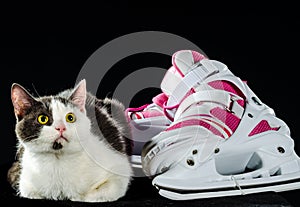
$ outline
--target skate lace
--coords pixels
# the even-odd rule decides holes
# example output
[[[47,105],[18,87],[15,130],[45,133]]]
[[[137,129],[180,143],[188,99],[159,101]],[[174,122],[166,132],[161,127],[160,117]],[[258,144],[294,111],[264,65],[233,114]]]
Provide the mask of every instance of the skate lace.
[[[132,120],[134,115],[135,115],[137,119],[150,118],[148,117],[164,115],[163,108],[163,104],[167,101],[168,97],[163,93],[161,93],[152,98],[152,103],[150,104],[145,104],[139,107],[133,108],[127,108],[125,111],[126,116]],[[157,111],[153,113],[149,111]]]
[[[129,119],[133,120],[132,119],[134,114],[135,115],[136,114],[137,116],[136,112],[141,112],[145,110],[149,105],[152,105],[150,104],[145,104],[139,107],[133,108],[127,108],[125,111],[125,113],[126,115],[131,114],[129,115]]]
[[[148,107],[149,105],[153,105],[151,104],[146,104],[139,107],[135,108],[128,108],[127,107],[126,112],[138,112],[142,111]]]
[[[129,114],[130,119],[132,120],[134,115],[138,118],[136,119],[142,119],[144,114],[143,113],[148,111],[151,110],[155,110],[162,114],[163,114],[162,110],[156,103],[152,103],[150,104],[145,104],[139,107],[135,108],[128,108],[125,110],[125,114]]]
[[[245,195],[244,191],[243,190],[239,184],[237,180],[234,176],[233,174],[231,177],[231,180],[233,180],[235,184],[235,185],[238,189],[239,191],[240,189],[241,195]]]
[[[169,120],[173,122],[174,120],[174,118],[169,114],[167,110],[171,110],[176,109],[178,108],[180,104],[177,104],[173,106],[169,106],[165,105],[168,103],[166,102],[164,102],[163,107],[163,112],[164,114]]]

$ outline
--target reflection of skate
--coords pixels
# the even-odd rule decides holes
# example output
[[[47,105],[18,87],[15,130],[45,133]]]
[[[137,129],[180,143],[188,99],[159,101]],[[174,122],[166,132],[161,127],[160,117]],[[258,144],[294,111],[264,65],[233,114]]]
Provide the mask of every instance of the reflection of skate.
[[[164,78],[164,82],[174,83],[166,86],[162,82],[162,89],[168,88],[168,98],[163,108],[166,115],[172,122],[167,128],[160,132],[144,145],[142,155],[142,162],[144,173],[153,179],[153,185],[157,187],[161,195],[170,199],[181,200],[236,195],[270,191],[286,191],[300,188],[300,160],[294,150],[294,142],[290,135],[289,128],[283,121],[276,117],[273,110],[261,102],[251,90],[248,85],[230,72],[225,65],[217,61],[203,59],[195,64],[195,52],[189,51],[179,51],[173,55],[173,66],[183,74],[183,78],[179,81],[165,80],[174,78],[168,72]]]

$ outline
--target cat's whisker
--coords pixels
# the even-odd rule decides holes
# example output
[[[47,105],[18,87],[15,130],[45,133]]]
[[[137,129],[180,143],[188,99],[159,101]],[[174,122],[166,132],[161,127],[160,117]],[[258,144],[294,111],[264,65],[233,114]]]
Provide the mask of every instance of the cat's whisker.
[[[33,136],[23,137],[22,136],[22,140],[25,141],[29,141],[33,139],[39,137],[36,135],[31,135]]]
[[[38,138],[38,136],[37,135],[34,135],[30,136],[21,138],[24,140],[22,141],[31,141],[33,139]],[[39,136],[39,138],[39,139],[44,138],[54,138],[58,135],[50,135],[48,136]]]
[[[39,98],[43,97],[41,96],[40,95],[36,89],[33,83],[32,82],[32,86],[34,90],[38,97]],[[46,108],[46,104],[43,102],[41,102],[45,108]]]
[[[38,97],[39,99],[41,97],[37,91],[33,83],[32,82],[32,86],[34,90]]]

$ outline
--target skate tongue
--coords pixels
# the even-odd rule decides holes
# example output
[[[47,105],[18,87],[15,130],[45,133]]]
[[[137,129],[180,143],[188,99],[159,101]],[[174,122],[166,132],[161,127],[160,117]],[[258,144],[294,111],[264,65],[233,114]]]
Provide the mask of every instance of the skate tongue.
[[[168,70],[161,84],[161,88],[164,93],[168,96],[168,101],[164,105],[164,112],[168,118],[172,121],[177,108],[182,101],[191,94],[195,92],[195,87],[200,84],[209,76],[220,71],[210,60],[203,55],[197,52],[189,50],[183,50],[175,53],[172,58],[172,62],[173,66]]]
[[[190,50],[182,50],[173,54],[172,59],[172,65],[173,65],[167,72],[164,77],[164,78],[161,83],[161,89],[167,96],[171,95],[176,87],[181,81],[184,76],[191,70],[196,63],[206,58],[205,56],[197,52]]]

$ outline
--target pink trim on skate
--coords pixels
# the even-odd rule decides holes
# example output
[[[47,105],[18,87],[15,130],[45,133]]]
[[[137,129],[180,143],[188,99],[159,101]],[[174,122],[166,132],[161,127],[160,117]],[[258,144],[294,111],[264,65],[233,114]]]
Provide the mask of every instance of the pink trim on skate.
[[[192,52],[193,60],[194,58],[194,63],[198,62],[206,58],[205,56],[195,51],[190,51]]]
[[[152,118],[150,117],[164,116],[164,114],[163,113],[156,110],[147,110],[143,111],[151,104],[145,104],[145,105],[135,108],[127,108],[125,111],[125,115],[128,116],[130,112],[132,112],[128,118],[130,120],[132,120],[132,117],[135,116],[135,119]],[[163,104],[167,101],[168,97],[163,93],[159,94],[152,99],[153,103],[161,107],[163,107]]]
[[[149,104],[146,104],[139,107],[135,108],[127,108],[126,111],[129,112],[139,112],[145,109]]]
[[[267,120],[263,120],[259,122],[251,132],[250,132],[248,136],[250,137],[251,136],[267,131],[272,130],[276,131],[281,127],[271,127],[268,122]]]
[[[223,127],[225,126],[223,126],[217,122],[213,121],[212,120],[203,118],[205,120],[209,122],[211,122],[217,125],[224,130],[224,131],[227,135],[229,137],[232,135],[230,131],[225,128]]]
[[[172,130],[181,128],[189,126],[201,126],[209,130],[216,135],[221,137],[224,138],[223,134],[220,133],[219,130],[218,130],[210,124],[205,121],[204,121],[197,119],[189,119],[191,120],[186,120],[175,124],[165,130],[166,131],[170,131]]]
[[[220,123],[214,121],[210,119],[207,118],[213,118],[213,116],[208,114],[193,114],[195,115],[191,115],[184,118],[200,117],[202,120],[206,120],[207,122],[211,122],[217,125],[224,130],[224,131],[228,136],[229,138],[232,135],[230,131],[225,128],[224,127],[223,125],[219,124]]]
[[[143,112],[134,112],[136,113],[132,113],[130,117],[132,120],[133,118],[134,115],[135,117],[135,119],[141,119],[145,118],[142,113]]]
[[[147,110],[149,111],[140,112],[143,114],[143,118],[149,118],[153,117],[164,116],[164,114],[156,110]]]
[[[215,117],[224,123],[234,132],[238,126],[240,122],[240,119],[233,114],[227,111],[226,110],[219,107],[214,107],[216,108],[211,109],[210,113]]]
[[[161,93],[157,95],[158,96],[153,97],[152,102],[161,107],[163,107],[164,103],[166,103],[168,99],[167,95],[165,93]]]
[[[181,70],[177,67],[177,65],[175,61],[175,59],[177,52],[173,54],[172,59],[172,64],[176,70],[180,75],[182,77],[184,77],[184,75]]]
[[[171,121],[172,121],[173,123],[174,119],[167,111],[168,110],[172,110],[179,107],[179,104],[177,104],[173,106],[167,106],[166,103],[166,101],[163,105],[163,112],[166,117]]]
[[[189,50],[180,50],[173,54],[172,59],[172,64],[174,67],[178,72],[181,76],[182,77],[186,76],[184,75],[186,74],[183,74],[180,68],[179,69],[176,63],[175,59],[178,53],[189,51],[192,53],[194,64],[206,58],[205,56],[195,51]]]
[[[218,80],[210,82],[209,81],[208,85],[216,89],[223,90],[230,92],[239,96],[245,99],[245,97],[243,93],[241,92],[239,88],[232,83],[228,81]],[[245,101],[243,100],[237,100],[237,103],[243,107],[245,106]]]
[[[164,115],[163,113],[156,110],[151,110],[151,109],[144,111],[141,110],[145,109],[143,105],[142,107],[136,108],[130,108],[125,111],[125,115],[127,115],[128,116],[131,111],[132,113],[130,115],[129,120],[133,120],[134,115],[135,117],[135,119],[152,118],[151,117],[165,116]]]
[[[127,119],[128,122],[129,120],[129,123],[132,119],[133,113],[139,112],[144,110],[149,104],[145,104],[145,105],[135,108],[127,108],[125,111],[125,115]],[[136,117],[140,117],[138,116],[140,115],[136,116]]]

